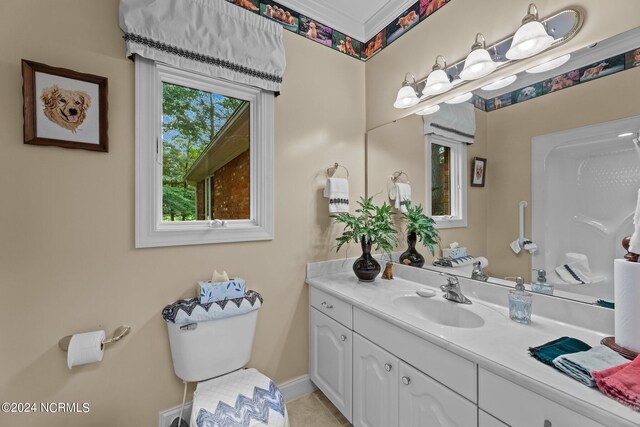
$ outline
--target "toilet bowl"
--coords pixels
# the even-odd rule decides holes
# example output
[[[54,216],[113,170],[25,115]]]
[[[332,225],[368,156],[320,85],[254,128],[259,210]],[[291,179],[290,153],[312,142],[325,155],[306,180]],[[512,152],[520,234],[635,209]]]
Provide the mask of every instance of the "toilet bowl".
[[[272,380],[255,369],[243,369],[250,359],[257,319],[259,305],[251,305],[244,313],[222,318],[180,324],[167,321],[169,340],[175,374],[184,381],[198,383],[193,398],[190,427],[212,427],[231,425],[240,427],[261,426],[288,427],[288,416],[282,393]]]

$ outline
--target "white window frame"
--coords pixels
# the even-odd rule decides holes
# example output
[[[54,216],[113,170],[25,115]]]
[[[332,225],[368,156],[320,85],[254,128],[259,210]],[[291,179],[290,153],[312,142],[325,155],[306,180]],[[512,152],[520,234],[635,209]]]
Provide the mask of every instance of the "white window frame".
[[[249,241],[272,240],[274,235],[274,93],[176,68],[137,56],[135,60],[136,124],[136,248],[220,243]],[[250,218],[246,220],[203,220],[184,222],[163,222],[162,213],[162,82],[168,82],[243,100],[250,101]]]
[[[426,147],[425,152],[426,189],[425,206],[426,214],[434,219],[436,228],[440,229],[447,228],[456,228],[467,227],[467,145],[439,135],[430,134],[425,136],[425,143]],[[432,163],[432,145],[433,143],[450,148],[450,163],[451,215],[441,216],[435,216],[431,215],[432,209],[432,173],[431,167]]]

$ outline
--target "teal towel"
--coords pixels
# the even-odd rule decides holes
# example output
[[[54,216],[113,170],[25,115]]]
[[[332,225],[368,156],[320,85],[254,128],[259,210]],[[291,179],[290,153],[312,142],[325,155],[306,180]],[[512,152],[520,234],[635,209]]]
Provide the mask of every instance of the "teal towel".
[[[568,337],[563,337],[537,347],[529,347],[529,354],[541,362],[550,366],[555,366],[553,363],[554,359],[562,355],[575,353],[590,350],[591,346],[577,339]]]
[[[580,382],[590,387],[596,387],[596,383],[592,375],[592,371],[600,371],[620,365],[628,363],[628,360],[609,348],[598,344],[589,351],[563,355],[556,358],[553,362],[556,367],[561,371]]]
[[[596,305],[598,305],[605,308],[615,309],[615,303],[600,299],[596,301]]]

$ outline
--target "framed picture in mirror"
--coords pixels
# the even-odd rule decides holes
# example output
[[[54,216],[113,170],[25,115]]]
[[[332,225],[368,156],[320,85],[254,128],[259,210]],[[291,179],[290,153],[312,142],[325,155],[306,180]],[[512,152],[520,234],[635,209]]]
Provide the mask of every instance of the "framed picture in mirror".
[[[473,187],[485,187],[486,164],[487,162],[486,158],[474,157],[472,162],[471,185]]]
[[[24,144],[47,145],[107,152],[108,148],[107,121],[107,78],[54,67],[22,59],[24,110]]]

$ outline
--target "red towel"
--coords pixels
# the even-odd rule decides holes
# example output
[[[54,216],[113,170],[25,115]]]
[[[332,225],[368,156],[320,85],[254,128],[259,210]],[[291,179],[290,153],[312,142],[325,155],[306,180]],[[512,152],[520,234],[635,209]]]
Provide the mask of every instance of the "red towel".
[[[634,361],[604,370],[593,372],[593,377],[600,391],[609,397],[637,411],[640,411],[640,355]]]

